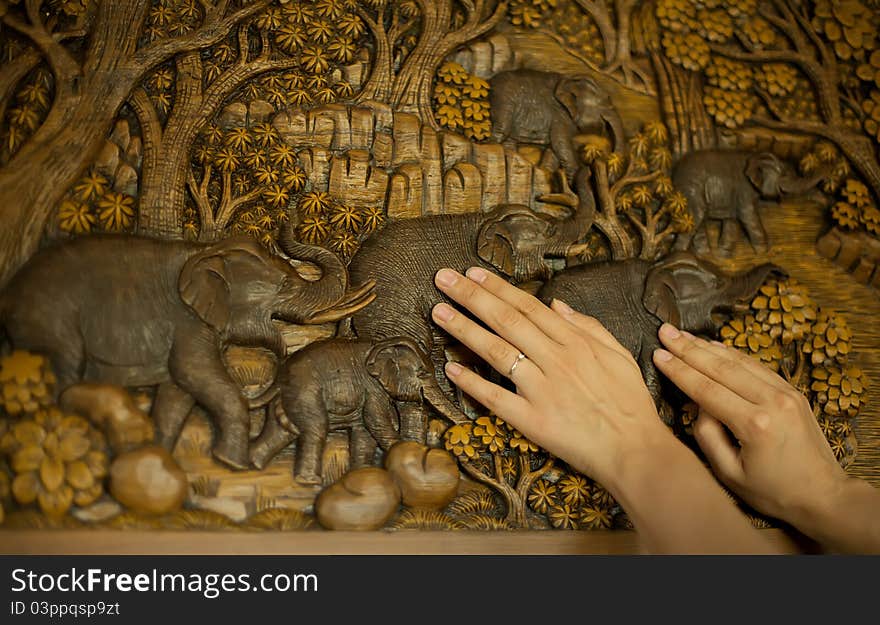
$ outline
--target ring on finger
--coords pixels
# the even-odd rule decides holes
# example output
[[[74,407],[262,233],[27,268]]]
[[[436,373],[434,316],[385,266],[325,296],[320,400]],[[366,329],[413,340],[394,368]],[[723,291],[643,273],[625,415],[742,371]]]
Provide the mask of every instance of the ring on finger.
[[[515,360],[511,366],[506,377],[510,378],[520,363],[522,361],[526,359],[525,354],[520,351]]]

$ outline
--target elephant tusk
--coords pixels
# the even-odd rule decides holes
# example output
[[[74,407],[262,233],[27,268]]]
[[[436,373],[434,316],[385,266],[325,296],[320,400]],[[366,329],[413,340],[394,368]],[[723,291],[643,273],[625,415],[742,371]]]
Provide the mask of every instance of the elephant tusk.
[[[352,302],[348,302],[347,305],[340,307],[334,307],[316,314],[312,316],[307,320],[309,324],[319,324],[338,321],[362,309],[376,299],[376,294],[372,292],[359,300]]]
[[[575,244],[566,249],[566,255],[567,257],[580,255],[589,251],[590,247],[590,243],[582,243],[580,244]]]
[[[350,291],[343,296],[341,300],[336,303],[335,306],[344,306],[361,299],[370,293],[374,288],[376,283],[375,280],[369,280],[354,290]]]

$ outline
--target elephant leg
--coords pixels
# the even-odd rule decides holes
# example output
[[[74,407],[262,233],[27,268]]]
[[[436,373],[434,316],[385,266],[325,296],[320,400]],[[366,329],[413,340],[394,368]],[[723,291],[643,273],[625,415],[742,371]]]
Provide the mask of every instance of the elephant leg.
[[[350,431],[350,439],[349,447],[350,451],[351,467],[354,469],[372,465],[377,447],[376,442],[368,430],[362,425],[354,425]]]
[[[576,176],[578,165],[580,161],[575,152],[572,142],[572,138],[574,134],[574,128],[569,124],[555,123],[551,126],[550,133],[550,144],[569,180],[572,180]]]
[[[159,384],[152,410],[152,415],[157,431],[157,442],[169,451],[173,450],[183,426],[195,403],[193,397],[170,380]]]
[[[427,412],[424,406],[418,402],[396,402],[397,411],[400,418],[400,435],[403,440],[415,441],[424,444],[426,440],[427,432]]]
[[[251,444],[250,453],[250,461],[253,466],[259,469],[264,469],[276,455],[297,439],[296,435],[281,426],[274,414],[269,414],[260,436]]]
[[[735,244],[738,237],[739,225],[737,221],[732,219],[726,219],[722,221],[718,250],[719,255],[723,257],[728,257],[732,255]]]
[[[703,255],[708,254],[711,250],[709,243],[707,229],[705,222],[697,228],[693,234],[693,238],[692,241],[694,254]]]
[[[301,432],[297,439],[296,456],[294,464],[294,480],[303,485],[320,485],[322,481],[322,457],[329,428],[329,416],[322,406],[320,411],[309,415],[309,420],[307,424],[299,424]]]
[[[398,431],[398,416],[393,406],[387,396],[369,395],[364,406],[363,418],[366,428],[372,438],[384,451],[388,451],[392,445],[400,440],[400,435]]]
[[[740,224],[741,223],[754,250],[759,253],[766,253],[769,247],[767,235],[757,211],[757,203],[751,204],[753,205],[742,208],[739,213]]]
[[[248,465],[250,419],[246,400],[224,366],[217,337],[208,327],[195,328],[189,327],[179,332],[172,350],[169,367],[173,379],[183,391],[188,392],[213,418],[219,431],[219,439],[213,450],[214,456],[219,460],[235,468],[246,469]]]

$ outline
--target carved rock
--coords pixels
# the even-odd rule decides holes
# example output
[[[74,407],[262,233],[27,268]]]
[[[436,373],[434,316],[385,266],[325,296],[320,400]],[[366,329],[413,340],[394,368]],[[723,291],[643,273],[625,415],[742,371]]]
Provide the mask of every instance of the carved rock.
[[[116,123],[113,130],[110,135],[109,140],[118,146],[122,152],[127,151],[131,137],[129,122],[123,118]]]
[[[431,448],[418,442],[404,441],[394,445],[387,454],[385,464],[401,491],[403,505],[431,509],[440,509],[447,505],[456,495],[460,480],[458,467],[454,458],[445,450]]]
[[[179,466],[168,451],[159,446],[150,446],[125,453],[115,459],[110,468],[110,491],[114,498],[126,507],[137,513],[149,515],[163,515],[181,509],[186,497],[188,486],[186,474]]]
[[[246,104],[239,102],[233,102],[225,107],[222,111],[218,119],[218,125],[222,128],[228,129],[238,127],[245,127],[247,124],[248,110]]]
[[[68,387],[60,396],[59,403],[61,408],[84,416],[103,430],[111,446],[116,453],[121,453],[152,442],[154,438],[154,430],[152,421],[146,413],[139,409],[129,393],[123,387],[107,384],[79,383]]]
[[[368,467],[349,472],[343,478],[320,493],[315,502],[315,513],[320,524],[327,529],[340,530],[374,530],[382,527],[390,520],[399,506],[401,498],[400,490],[389,472],[383,469]]]
[[[266,122],[274,112],[274,107],[268,102],[264,100],[256,100],[251,102],[248,108],[248,120],[250,124],[258,124]]]
[[[130,165],[122,162],[117,169],[113,186],[115,191],[134,197],[138,196],[138,175],[134,168]]]
[[[106,177],[112,179],[119,165],[120,157],[120,151],[118,146],[113,142],[108,140],[104,144],[95,162],[95,167],[97,171]]]

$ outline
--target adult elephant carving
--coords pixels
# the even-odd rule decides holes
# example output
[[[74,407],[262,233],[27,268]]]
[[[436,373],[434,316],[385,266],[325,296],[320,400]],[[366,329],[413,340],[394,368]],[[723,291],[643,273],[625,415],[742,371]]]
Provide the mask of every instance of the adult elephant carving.
[[[545,259],[579,252],[577,242],[586,236],[592,223],[593,211],[585,210],[574,211],[564,220],[537,213],[522,205],[503,205],[487,213],[425,216],[390,222],[379,232],[365,241],[350,262],[349,270],[354,281],[375,280],[376,301],[369,309],[358,311],[353,318],[353,326],[359,338],[376,342],[398,336],[411,337],[432,359],[438,380],[447,383],[443,373],[445,335],[430,319],[430,311],[435,304],[448,300],[434,285],[434,274],[443,267],[464,271],[473,265],[501,273],[516,282],[548,278],[551,273]]]
[[[771,264],[763,264],[743,273],[731,275],[687,252],[676,252],[653,264],[639,259],[581,265],[557,273],[539,292],[539,297],[548,304],[555,298],[564,301],[578,311],[596,318],[629,350],[641,368],[647,385],[656,401],[660,398],[660,380],[652,360],[653,351],[661,346],[657,334],[662,323],[667,322],[695,334],[711,334],[717,329],[715,314],[735,309],[737,303],[749,301],[772,272],[783,273],[781,269]]]
[[[290,257],[318,264],[323,275],[317,282],[304,279],[285,258],[271,254],[251,238],[235,237],[209,244],[179,241],[163,241],[127,235],[93,235],[45,249],[33,257],[14,278],[0,298],[0,318],[14,347],[44,353],[50,358],[59,379],[59,391],[79,380],[99,381],[127,386],[159,385],[153,410],[160,442],[171,449],[188,414],[196,402],[212,416],[219,430],[214,456],[237,469],[248,467],[248,404],[223,364],[221,353],[227,343],[266,347],[283,356],[284,342],[272,319],[304,324],[333,322],[358,310],[373,300],[371,281],[349,292],[347,269],[330,251],[295,242],[288,227],[281,236],[280,246]]]
[[[490,81],[491,116],[494,140],[501,142],[510,139],[519,142],[549,145],[570,179],[575,179],[580,163],[573,141],[575,136],[587,132],[601,133],[608,127],[615,149],[621,149],[624,139],[623,124],[607,93],[591,78],[586,76],[564,76],[555,73],[524,69],[499,72]]]
[[[329,431],[348,430],[352,469],[371,464],[378,444],[384,452],[400,439],[424,442],[426,424],[407,419],[420,411],[405,410],[403,406],[428,402],[453,424],[470,421],[447,398],[438,385],[431,362],[413,341],[406,338],[396,337],[374,344],[368,341],[333,339],[311,344],[289,357],[280,370],[279,381],[282,411],[278,418],[270,418],[250,451],[255,467],[262,468],[281,450],[296,441],[294,477],[301,484],[320,484],[322,480],[321,458]]]
[[[673,184],[688,199],[688,207],[694,219],[695,226],[691,233],[678,235],[675,245],[676,250],[687,250],[693,242],[693,250],[702,255],[711,250],[705,226],[706,219],[721,221],[721,229],[718,250],[721,256],[728,256],[732,251],[741,225],[754,249],[761,254],[769,248],[766,232],[758,214],[758,203],[761,198],[775,199],[807,193],[821,181],[824,172],[811,177],[801,177],[787,164],[771,153],[757,153],[735,150],[700,150],[686,154],[676,165],[673,172]]]

